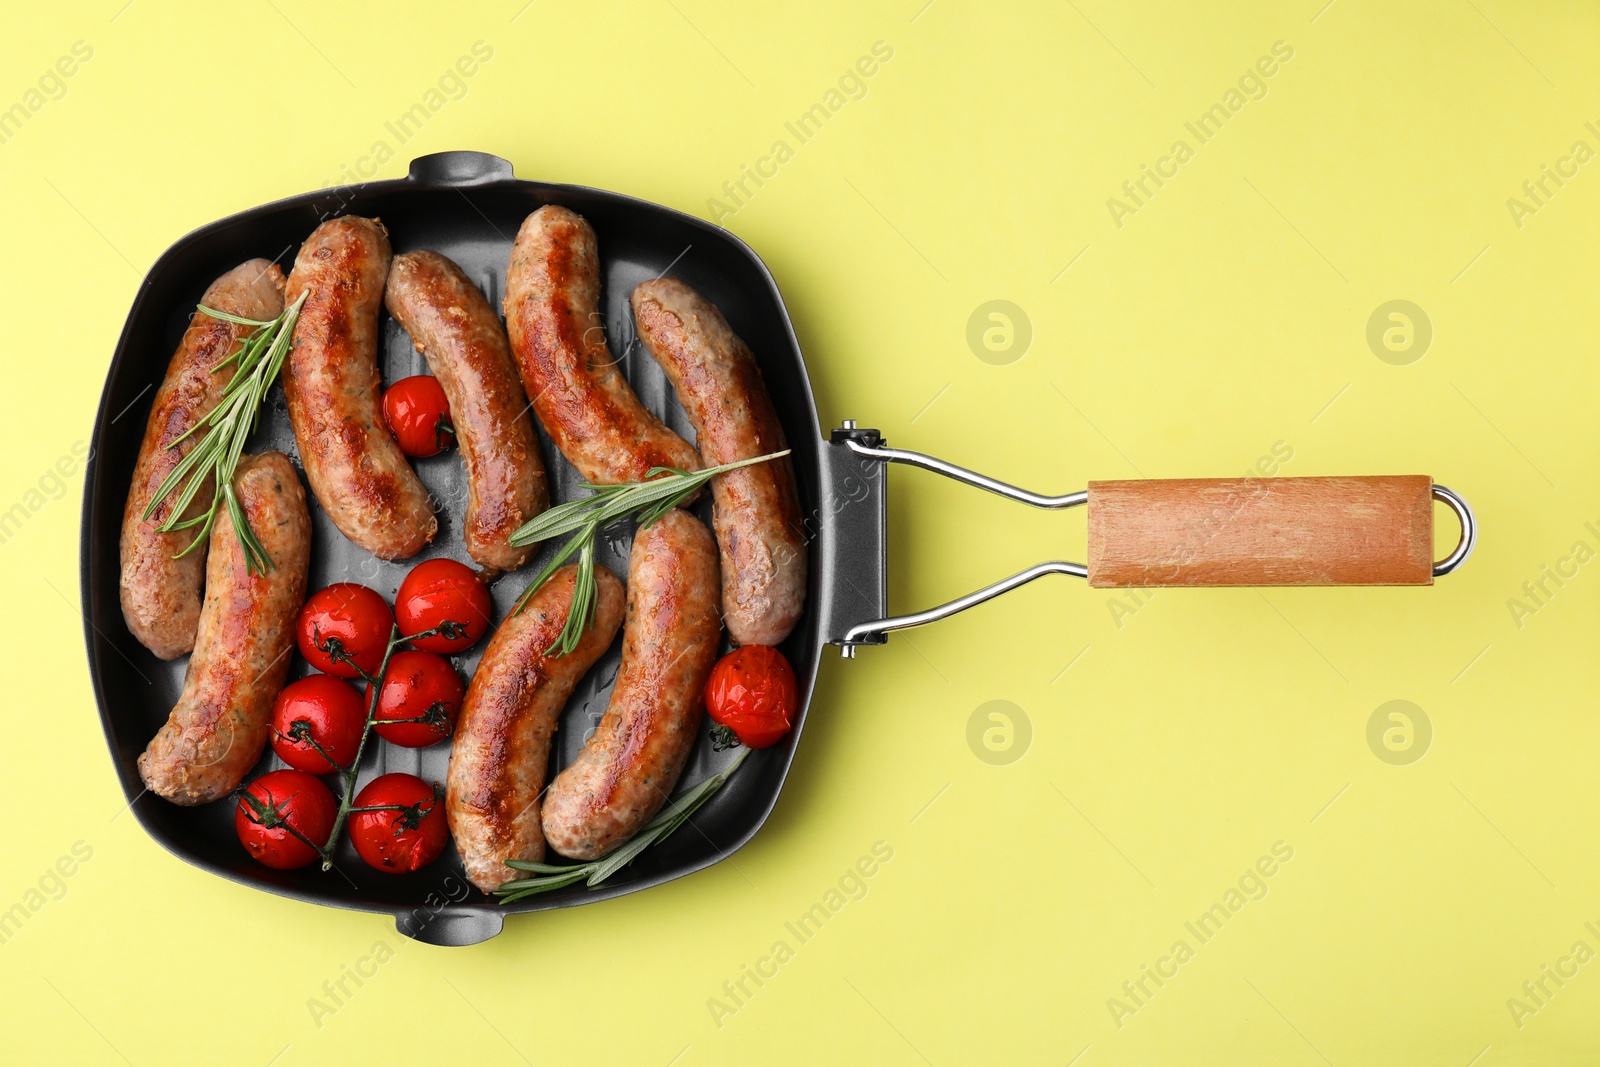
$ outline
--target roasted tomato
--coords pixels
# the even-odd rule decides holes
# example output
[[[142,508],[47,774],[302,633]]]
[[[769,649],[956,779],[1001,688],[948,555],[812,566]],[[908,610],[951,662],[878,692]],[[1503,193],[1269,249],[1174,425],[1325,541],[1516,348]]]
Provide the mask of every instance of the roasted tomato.
[[[327,786],[312,774],[298,770],[276,770],[261,776],[241,793],[235,816],[236,831],[241,842],[253,858],[270,867],[287,870],[304,867],[319,857],[318,849],[330,837],[339,804]]]
[[[464,650],[478,641],[490,627],[491,599],[487,588],[472,569],[456,561],[442,558],[425,561],[413,568],[399,586],[396,601],[396,616],[404,636],[440,628],[440,633],[410,643],[416,648],[437,653],[456,653]]]
[[[357,755],[365,719],[365,711],[361,695],[351,683],[318,673],[291,683],[276,698],[272,719],[272,746],[275,753],[291,767],[316,774],[330,773],[351,763]]]
[[[436,378],[428,375],[418,375],[398,380],[383,393],[381,404],[386,422],[404,453],[410,457],[423,458],[437,454],[455,443],[455,433],[445,393]]]
[[[449,737],[458,718],[465,689],[460,676],[448,660],[434,653],[422,651],[400,651],[391,657],[379,697],[374,729],[385,741],[408,748],[423,748]]]
[[[387,602],[373,589],[354,583],[334,583],[314,593],[302,608],[297,625],[297,641],[301,655],[319,671],[342,678],[354,678],[375,673],[381,665],[395,618]]]
[[[734,650],[720,659],[711,672],[705,689],[705,701],[708,713],[713,722],[732,731],[741,743],[750,749],[772,746],[790,730],[798,704],[798,684],[792,668],[781,652],[771,646],[747,645]]]
[[[390,773],[374,779],[356,797],[348,823],[351,841],[362,859],[375,869],[391,873],[408,873],[427,865],[440,855],[448,841],[448,830],[441,789],[413,775],[402,773]]]

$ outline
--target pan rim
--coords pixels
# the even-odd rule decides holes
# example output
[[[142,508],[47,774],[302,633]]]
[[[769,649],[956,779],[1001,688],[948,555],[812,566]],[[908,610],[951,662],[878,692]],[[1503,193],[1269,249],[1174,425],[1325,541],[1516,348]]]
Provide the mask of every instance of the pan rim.
[[[808,606],[801,623],[814,637],[793,730],[782,746],[752,754],[751,762],[781,754],[774,787],[751,808],[750,823],[725,846],[666,870],[569,895],[540,896],[505,905],[470,891],[468,898],[434,907],[426,904],[401,905],[322,889],[283,885],[216,863],[155,823],[140,805],[147,789],[117,751],[109,696],[100,663],[102,637],[94,622],[95,586],[106,581],[94,567],[99,528],[110,521],[109,509],[120,526],[121,509],[97,508],[105,475],[100,448],[92,446],[86,464],[79,538],[80,604],[90,680],[107,751],[126,800],[144,832],[175,857],[227,880],[288,898],[340,909],[395,915],[397,923],[425,908],[440,916],[489,913],[503,916],[597,903],[651,888],[705,870],[743,849],[768,822],[787,783],[816,686],[825,641],[815,604],[819,575],[815,565],[808,574]],[[141,280],[106,370],[91,436],[93,444],[100,445],[119,371],[128,358],[135,327],[151,314],[157,283],[189,247],[239,224],[310,207],[325,219],[348,213],[348,206],[367,196],[402,191],[426,194],[509,188],[540,204],[597,201],[677,221],[735,250],[773,300],[780,332],[796,357],[800,395],[793,399],[807,425],[790,427],[805,438],[790,441],[793,448],[804,448],[814,492],[819,501],[826,479],[822,437],[810,375],[782,293],[765,262],[739,236],[694,215],[630,195],[583,185],[537,181],[508,175],[485,181],[460,182],[419,178],[414,170],[405,177],[337,186],[288,196],[233,213],[196,227],[170,244],[152,263]],[[317,210],[334,197],[342,206],[332,211]],[[820,521],[825,522],[825,510],[817,506]],[[812,551],[816,549],[816,531],[811,532]],[[452,869],[441,881],[457,877]]]

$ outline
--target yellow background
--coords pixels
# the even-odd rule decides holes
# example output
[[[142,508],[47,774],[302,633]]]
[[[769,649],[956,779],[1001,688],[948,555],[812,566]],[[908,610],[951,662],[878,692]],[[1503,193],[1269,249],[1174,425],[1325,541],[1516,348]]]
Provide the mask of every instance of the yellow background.
[[[1434,589],[1161,591],[1117,626],[1109,593],[1057,578],[824,669],[792,778],[768,827],[731,862],[647,894],[518,920],[485,946],[450,951],[402,941],[386,918],[301,905],[211,877],[168,856],[125,814],[91,701],[76,605],[79,475],[0,548],[9,727],[0,754],[0,910],[20,900],[76,841],[94,854],[0,951],[0,1057],[10,1062],[277,1064],[383,1062],[750,1063],[1589,1063],[1599,1056],[1600,962],[1590,962],[1520,1027],[1505,1003],[1600,923],[1600,726],[1594,714],[1600,564],[1590,563],[1518,626],[1506,602],[1583,540],[1598,549],[1594,294],[1600,163],[1592,161],[1518,228],[1505,203],[1600,121],[1593,5],[1470,0],[1193,4],[817,3],[787,11],[707,0],[331,5],[292,0],[207,4],[106,0],[12,9],[0,42],[0,108],[9,106],[80,39],[94,55],[0,150],[5,346],[3,511],[88,435],[105,368],[140,278],[159,253],[193,226],[337,179],[478,40],[494,55],[378,174],[402,176],[411,155],[467,147],[508,157],[521,176],[606,187],[698,214],[880,39],[893,59],[726,222],[768,262],[792,312],[826,424],[854,416],[891,438],[1040,490],[1066,491],[1092,478],[1242,474],[1281,441],[1294,451],[1281,474],[1429,473],[1475,503],[1485,532],[1476,558]],[[892,599],[896,611],[930,605],[1043,558],[1082,558],[1082,513],[1049,516],[903,468],[892,473]],[[1278,40],[1295,50],[1266,88],[1119,229],[1105,201],[1160,156]],[[1294,858],[1120,1028],[1106,1005],[1279,840]],[[894,858],[737,1013],[715,1022],[707,1005],[879,840]],[[1425,308],[1435,339],[1419,362],[1390,366],[1367,348],[1366,319],[1393,298]],[[967,347],[967,318],[992,298],[1024,308],[1034,339],[1021,360],[992,366]],[[968,717],[991,699],[1014,702],[1031,722],[1031,747],[1009,766],[984,763],[967,744]],[[1396,767],[1368,749],[1368,717],[1394,698],[1421,706],[1434,733],[1423,759]],[[384,941],[394,956],[319,1027],[306,1001]]]

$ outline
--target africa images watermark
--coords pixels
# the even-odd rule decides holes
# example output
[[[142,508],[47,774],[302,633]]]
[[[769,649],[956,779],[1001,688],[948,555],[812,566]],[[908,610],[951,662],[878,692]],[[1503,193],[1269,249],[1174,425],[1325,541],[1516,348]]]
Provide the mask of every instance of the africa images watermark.
[[[1017,762],[1028,752],[1033,735],[1031,719],[1020,706],[1008,700],[998,699],[988,701],[978,706],[969,717],[964,731],[969,749],[980,761],[993,766],[1008,766]]]
[[[1184,923],[1185,930],[1196,942],[1192,946],[1187,938],[1176,939],[1167,953],[1157,958],[1153,964],[1141,964],[1138,975],[1122,983],[1121,996],[1108,997],[1106,1005],[1117,1028],[1122,1030],[1126,1019],[1148,1006],[1158,992],[1179,975],[1182,966],[1196,957],[1198,947],[1208,944],[1218,936],[1227,923],[1250,903],[1264,899],[1269,893],[1269,882],[1295,855],[1294,848],[1282,839],[1271,845],[1270,855],[1263,854],[1222,894],[1221,898],[1193,920]]]
[[[1581,568],[1596,557],[1596,551],[1587,540],[1581,538],[1574,541],[1567,553],[1557,557],[1553,562],[1541,563],[1538,575],[1523,582],[1520,596],[1508,597],[1506,604],[1513,625],[1519,630],[1524,628],[1528,619],[1536,615],[1549,605],[1569,583],[1579,575]],[[1600,542],[1600,526],[1594,521],[1585,522],[1584,530],[1592,537]]]
[[[1507,997],[1506,1006],[1513,1022],[1519,1031],[1525,1026],[1528,1018],[1536,1015],[1551,1002],[1567,983],[1578,976],[1580,969],[1597,955],[1587,940],[1580,939],[1574,942],[1567,954],[1556,959],[1554,964],[1544,963],[1534,978],[1524,982],[1520,990],[1521,996]],[[1592,936],[1600,940],[1600,928],[1592,921],[1585,921],[1584,928]]]
[[[384,135],[375,140],[366,154],[341,167],[338,175],[323,183],[323,188],[358,184],[375,178],[380,168],[397,154],[398,149],[416,137],[427,123],[450,102],[463,100],[469,93],[469,81],[495,56],[494,48],[482,39],[471,44],[468,54],[463,54],[430,85],[414,103],[384,124]]]
[[[792,120],[783,123],[788,136],[776,139],[767,152],[750,164],[741,164],[738,175],[722,184],[720,197],[707,198],[706,211],[712,222],[719,225],[742,210],[767,182],[777,177],[781,167],[795,158],[797,148],[806,144],[819,134],[827,122],[844,110],[848,103],[864,99],[868,92],[868,83],[894,56],[894,48],[882,39],[873,43],[868,54],[861,55],[851,67],[847,67],[818,100]]]
[[[84,41],[79,39],[71,45],[68,53],[62,55],[36,79],[35,85],[24,91],[16,102],[0,112],[0,146],[9,143],[33,116],[43,110],[47,103],[63,99],[68,91],[67,81],[78,73],[82,65],[87,64],[94,56],[94,48]]]
[[[1259,57],[1220,98],[1195,119],[1184,123],[1185,130],[1196,140],[1193,146],[1184,138],[1176,139],[1167,154],[1157,158],[1154,164],[1142,164],[1138,175],[1122,183],[1122,197],[1112,196],[1105,201],[1112,221],[1118,229],[1123,228],[1125,218],[1138,213],[1169,181],[1177,177],[1182,166],[1195,158],[1199,150],[1221,133],[1226,124],[1250,102],[1264,99],[1269,93],[1268,83],[1295,55],[1293,46],[1280,39],[1272,44],[1270,54]]]
[[[9,543],[31,519],[50,503],[65,498],[68,490],[68,480],[78,473],[80,465],[89,459],[92,451],[87,442],[80,440],[73,442],[70,452],[59,457],[22,495],[19,500],[0,511],[0,546]]]
[[[1181,546],[1186,556],[1195,556],[1253,500],[1265,491],[1265,481],[1279,474],[1283,465],[1293,460],[1295,453],[1294,446],[1280,439],[1245,472],[1241,491],[1231,494],[1224,503],[1215,507],[1202,524],[1187,529],[1188,536]],[[1107,598],[1106,605],[1112,620],[1118,630],[1152,600],[1159,586],[1123,589]]]
[[[873,842],[869,854],[863,854],[823,893],[821,898],[793,920],[783,923],[787,936],[777,939],[766,954],[759,957],[751,964],[742,964],[736,977],[723,982],[720,996],[707,997],[706,1006],[716,1027],[721,1030],[726,1019],[741,1011],[764,985],[777,976],[781,967],[795,958],[798,948],[808,943],[820,933],[824,926],[850,903],[864,899],[869,893],[869,882],[894,856],[894,849],[884,840]]]
[[[1526,218],[1538,214],[1567,183],[1578,176],[1583,165],[1595,158],[1595,151],[1588,142],[1580,138],[1574,141],[1566,154],[1556,159],[1554,165],[1543,163],[1538,174],[1522,183],[1520,195],[1507,198],[1506,205],[1512,222],[1519,231],[1524,228]],[[1600,129],[1593,120],[1584,123],[1584,129],[1592,136],[1600,140]]]
[[[20,899],[0,914],[0,946],[8,944],[20,933],[21,929],[51,901],[59,901],[67,895],[69,882],[94,855],[94,848],[82,839],[73,843],[69,851],[58,858],[22,895]]]
[[[306,1005],[316,1029],[323,1029],[327,1019],[349,1005],[355,994],[377,975],[380,967],[396,956],[397,946],[386,937],[375,941],[368,951],[348,964],[341,964],[339,973],[322,984],[320,996],[308,997]],[[452,872],[433,890],[426,895],[422,905],[411,910],[407,917],[412,930],[420,931],[439,917],[448,905],[464,901],[472,894],[471,886]]]

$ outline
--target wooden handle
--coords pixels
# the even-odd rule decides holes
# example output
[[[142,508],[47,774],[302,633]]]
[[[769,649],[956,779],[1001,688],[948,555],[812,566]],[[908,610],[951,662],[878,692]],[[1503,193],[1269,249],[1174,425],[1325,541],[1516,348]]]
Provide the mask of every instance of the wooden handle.
[[[1090,482],[1088,490],[1088,583],[1096,587],[1208,586],[1429,585],[1433,582],[1432,478],[1419,476],[1196,479]]]

